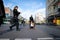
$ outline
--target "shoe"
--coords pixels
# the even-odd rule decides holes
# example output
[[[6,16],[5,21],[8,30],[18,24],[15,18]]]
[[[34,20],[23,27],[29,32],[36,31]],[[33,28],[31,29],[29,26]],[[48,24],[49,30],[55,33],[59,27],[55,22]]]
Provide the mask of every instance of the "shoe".
[[[16,31],[20,31],[20,29],[16,29]]]
[[[11,30],[12,30],[11,26],[10,29]]]

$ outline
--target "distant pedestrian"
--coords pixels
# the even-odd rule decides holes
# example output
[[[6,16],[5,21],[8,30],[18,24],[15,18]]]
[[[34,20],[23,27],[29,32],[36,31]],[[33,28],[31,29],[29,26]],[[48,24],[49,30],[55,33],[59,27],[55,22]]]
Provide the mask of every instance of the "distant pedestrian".
[[[30,28],[35,28],[35,25],[34,20],[32,16],[32,14],[29,20],[29,24]]]
[[[22,23],[23,27],[25,24],[24,18],[21,23]]]
[[[25,20],[23,18],[21,21],[21,29],[25,27]]]
[[[12,20],[13,22],[12,26],[10,26],[10,30],[12,30],[12,27],[16,26],[16,29],[18,32],[19,28],[19,22],[17,21],[19,21],[18,17],[20,13],[19,11],[18,13],[18,6],[15,6],[13,11],[13,15],[14,15]]]

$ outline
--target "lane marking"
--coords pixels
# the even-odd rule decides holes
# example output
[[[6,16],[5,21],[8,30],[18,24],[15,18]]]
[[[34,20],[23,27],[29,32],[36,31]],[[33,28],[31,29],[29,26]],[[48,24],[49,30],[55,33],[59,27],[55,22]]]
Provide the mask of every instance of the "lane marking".
[[[37,38],[37,40],[53,40],[53,38]]]
[[[23,38],[19,39],[21,38],[17,38],[14,40],[33,40],[29,38]]]
[[[11,40],[9,39],[0,39],[1,40]]]

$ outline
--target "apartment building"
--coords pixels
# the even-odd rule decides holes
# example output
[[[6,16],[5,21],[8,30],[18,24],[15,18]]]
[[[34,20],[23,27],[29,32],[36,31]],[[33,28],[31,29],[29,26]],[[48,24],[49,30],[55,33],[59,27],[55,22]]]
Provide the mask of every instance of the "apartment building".
[[[6,19],[4,19],[4,23],[11,23],[9,22],[13,15],[13,10],[8,7],[5,7],[5,11]]]
[[[9,7],[5,7],[5,13],[7,18],[11,16],[13,16],[13,12]]]
[[[46,14],[47,24],[48,22],[53,23],[54,18],[56,18],[57,19],[60,15],[59,16],[60,12],[60,0],[47,0],[46,3]]]

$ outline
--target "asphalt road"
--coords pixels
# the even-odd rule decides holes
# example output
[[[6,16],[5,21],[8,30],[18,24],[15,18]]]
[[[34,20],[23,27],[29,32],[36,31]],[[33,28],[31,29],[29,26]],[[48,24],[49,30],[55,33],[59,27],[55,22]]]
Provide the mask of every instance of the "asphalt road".
[[[13,28],[12,32],[9,28],[10,24],[4,24],[4,26],[3,24],[1,28],[0,26],[0,39],[5,39],[16,40],[25,39],[29,40],[27,39],[36,40],[60,40],[60,28],[57,27],[59,26],[55,26],[47,25],[49,26],[45,25],[37,25],[36,24],[35,29],[31,29],[30,30],[29,25],[24,25],[26,26],[19,25],[19,29],[22,29],[20,31],[16,31],[16,27],[13,27]]]

